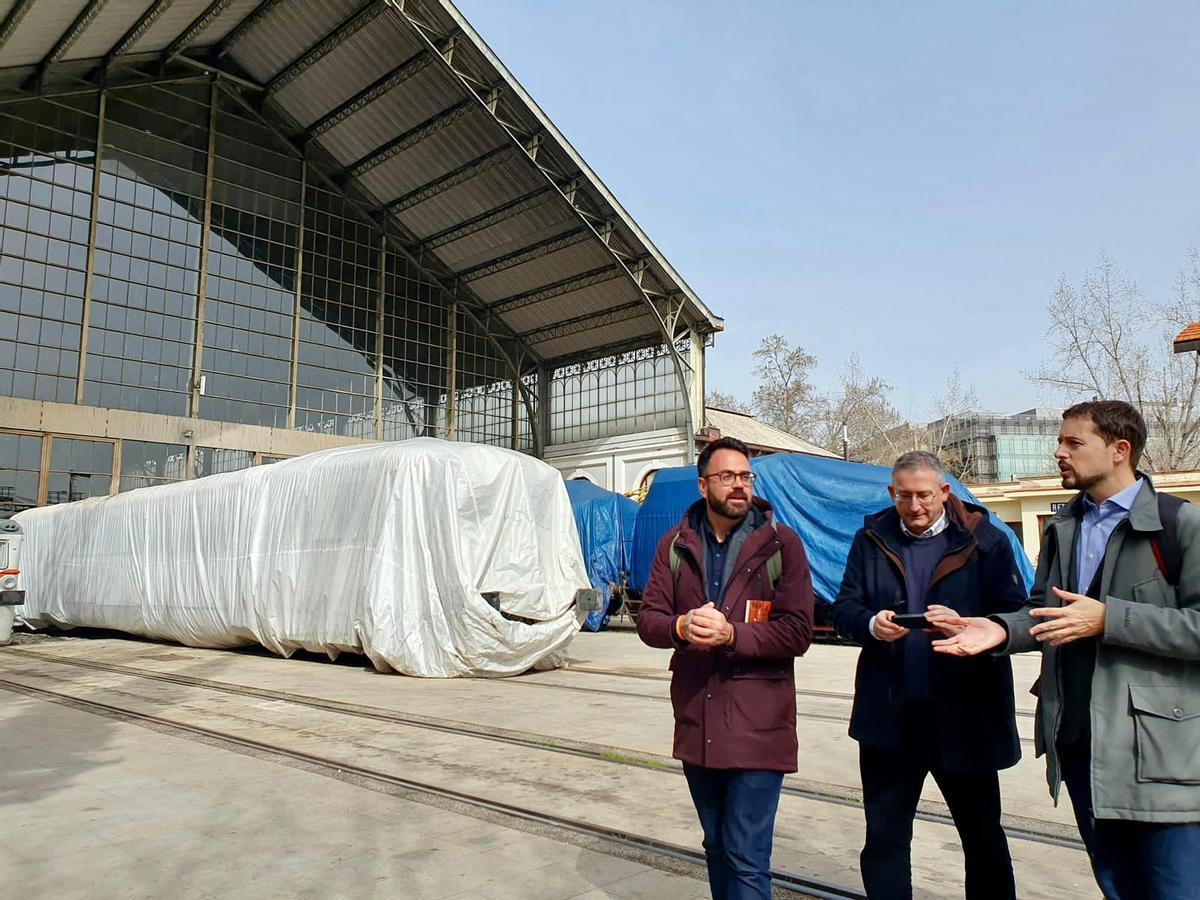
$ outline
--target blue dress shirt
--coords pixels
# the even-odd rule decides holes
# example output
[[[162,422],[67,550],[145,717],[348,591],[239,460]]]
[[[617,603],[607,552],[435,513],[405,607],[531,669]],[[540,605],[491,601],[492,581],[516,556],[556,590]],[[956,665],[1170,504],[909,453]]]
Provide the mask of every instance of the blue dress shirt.
[[[1142,479],[1137,479],[1134,483],[1098,505],[1085,493],[1083,500],[1084,512],[1079,524],[1079,532],[1076,542],[1076,592],[1081,593],[1087,592],[1104,557],[1107,544],[1113,532],[1121,522],[1127,519],[1135,499],[1142,486]]]

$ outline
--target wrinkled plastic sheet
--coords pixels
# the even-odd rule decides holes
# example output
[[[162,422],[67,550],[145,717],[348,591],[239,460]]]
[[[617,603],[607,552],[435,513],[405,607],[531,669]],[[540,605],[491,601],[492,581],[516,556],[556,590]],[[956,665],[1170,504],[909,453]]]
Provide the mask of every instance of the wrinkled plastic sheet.
[[[751,467],[758,477],[753,490],[774,507],[778,521],[792,527],[803,540],[810,564],[815,596],[827,602],[834,602],[839,591],[853,537],[864,524],[864,518],[892,504],[887,488],[891,481],[891,468],[797,454],[773,454],[752,459]],[[663,535],[681,519],[685,510],[700,497],[695,466],[665,469],[657,473],[637,518],[633,543],[632,584],[637,591],[645,588],[656,548]],[[1008,538],[1027,589],[1033,584],[1034,569],[1015,533],[989,510],[989,518]],[[952,492],[965,502],[980,503],[958,479],[948,477]]]
[[[575,518],[590,584],[607,599],[606,609],[590,612],[582,624],[585,630],[596,632],[607,626],[612,615],[619,611],[620,600],[611,596],[609,586],[622,584],[622,576],[628,569],[634,526],[639,507],[637,503],[621,494],[607,490],[584,480],[570,480],[565,483]]]
[[[403,442],[339,448],[240,471],[23,512],[17,517],[26,531],[23,578],[28,593],[22,615],[29,624],[104,628],[196,646],[222,648],[259,644],[284,657],[301,649],[335,656],[346,651],[366,654],[378,670],[425,676],[499,676],[554,665],[579,627],[574,601],[576,589],[589,587],[571,507],[559,472],[534,458],[504,449],[423,438]]]

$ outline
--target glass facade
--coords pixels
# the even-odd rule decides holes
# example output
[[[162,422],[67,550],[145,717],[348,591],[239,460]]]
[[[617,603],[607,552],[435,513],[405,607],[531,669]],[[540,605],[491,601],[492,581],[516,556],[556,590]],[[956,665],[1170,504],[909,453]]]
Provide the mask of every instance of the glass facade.
[[[1006,416],[969,415],[961,417],[952,422],[946,438],[946,448],[966,464],[964,480],[983,483],[1013,480],[1017,478],[1056,473],[1057,467],[1054,457],[1061,420],[1057,417],[1024,415]],[[930,423],[930,431],[941,430],[943,421]]]
[[[0,432],[0,518],[7,518],[18,512],[38,505],[43,440],[41,436]]]
[[[0,374],[0,396],[357,438],[393,440],[433,435],[532,451],[539,376],[528,371],[516,382],[509,362],[467,309],[459,307],[343,194],[261,124],[207,81],[135,86],[67,97],[20,100],[0,105]],[[55,503],[234,470],[280,458],[261,433],[242,447],[185,446],[192,429],[164,417],[129,434],[101,439],[68,433],[18,434],[14,422],[0,436],[0,516],[41,503]],[[550,388],[552,441],[560,442],[683,425],[684,415],[674,367],[661,348],[553,370]]]
[[[52,437],[46,500],[47,504],[65,503],[98,496],[105,496],[111,493],[114,455],[114,444],[109,441],[86,440]]]
[[[184,476],[187,448],[182,445],[126,440],[122,442],[119,490],[124,491],[181,480]]]
[[[13,104],[0,107],[0,239],[0,395],[68,403],[75,401],[92,190],[97,100],[72,99]]]
[[[646,349],[555,370],[551,387],[552,409],[550,420],[552,444],[596,439],[610,435],[683,427],[685,416],[677,373],[668,347]]]

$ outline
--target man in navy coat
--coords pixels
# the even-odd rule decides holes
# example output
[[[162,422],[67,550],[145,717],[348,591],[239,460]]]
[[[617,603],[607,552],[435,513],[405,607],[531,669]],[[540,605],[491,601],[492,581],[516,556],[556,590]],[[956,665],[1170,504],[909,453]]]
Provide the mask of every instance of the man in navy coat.
[[[1011,860],[1002,823],[997,771],[1014,765],[1020,757],[1011,668],[1005,657],[954,659],[931,652],[930,637],[954,633],[945,620],[962,615],[991,615],[1020,609],[1027,595],[1007,537],[988,521],[986,509],[953,498],[937,456],[918,450],[897,459],[889,489],[894,505],[866,518],[851,547],[844,579],[831,616],[840,635],[861,645],[849,735],[858,741],[867,837],[860,858],[863,879],[869,898],[908,898],[912,897],[910,851],[914,817],[926,776],[932,773],[953,815],[966,857],[967,899],[1015,897]],[[903,628],[892,619],[901,614],[920,615],[940,630]]]

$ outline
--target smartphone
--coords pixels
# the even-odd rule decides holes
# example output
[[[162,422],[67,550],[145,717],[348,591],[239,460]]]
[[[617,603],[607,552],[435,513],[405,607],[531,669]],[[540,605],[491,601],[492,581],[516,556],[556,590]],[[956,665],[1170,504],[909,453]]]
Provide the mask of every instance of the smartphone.
[[[894,616],[891,620],[893,624],[910,629],[926,629],[932,627],[923,614],[899,614]]]

